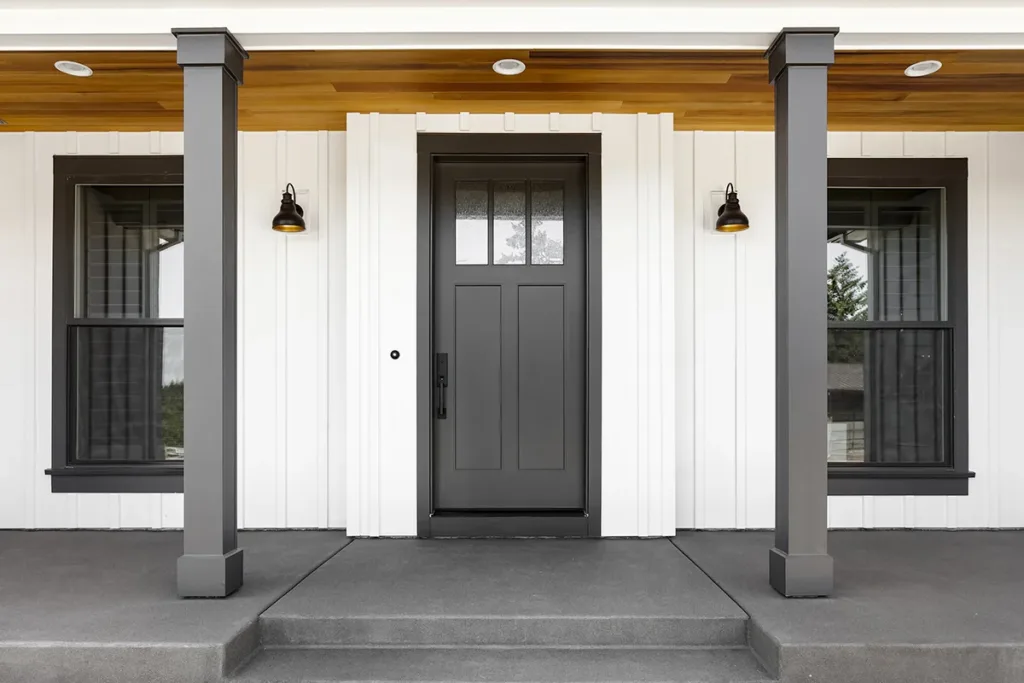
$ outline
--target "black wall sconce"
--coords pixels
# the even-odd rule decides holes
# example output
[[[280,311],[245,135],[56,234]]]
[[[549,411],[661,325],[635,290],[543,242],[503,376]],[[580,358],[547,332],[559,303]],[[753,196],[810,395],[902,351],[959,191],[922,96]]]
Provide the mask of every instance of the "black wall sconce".
[[[305,231],[306,227],[303,215],[303,208],[295,202],[296,193],[293,185],[288,183],[282,198],[280,210],[278,214],[274,217],[272,225],[273,230],[286,233],[296,233]]]
[[[737,194],[732,183],[728,183],[726,190],[726,202],[718,209],[718,217],[715,229],[720,232],[728,233],[732,233],[744,231],[749,228],[749,219],[741,210]]]

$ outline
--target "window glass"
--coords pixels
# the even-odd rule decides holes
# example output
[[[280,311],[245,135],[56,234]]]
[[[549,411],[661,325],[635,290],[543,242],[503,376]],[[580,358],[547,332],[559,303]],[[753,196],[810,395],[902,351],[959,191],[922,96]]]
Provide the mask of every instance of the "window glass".
[[[184,268],[183,187],[108,185],[104,186],[80,186],[77,193],[75,255],[75,298],[76,320],[70,330],[69,362],[72,405],[73,448],[69,458],[74,462],[140,463],[182,460],[183,452],[183,282]],[[102,327],[89,322],[104,319]]]
[[[522,181],[499,181],[494,183],[494,264],[526,264],[526,184]]]
[[[564,192],[561,183],[547,182],[533,182],[531,190],[531,264],[549,264],[558,265],[563,263]]]
[[[934,321],[944,319],[942,303],[942,279],[941,189],[830,189],[828,196],[828,311],[830,320],[910,321]]]
[[[488,264],[488,189],[487,182],[473,182],[461,181],[456,184],[456,264]]]
[[[830,329],[828,335],[828,460],[835,463],[908,464],[942,464],[948,460],[948,444],[945,429],[948,419],[950,352],[950,329],[905,329]]]
[[[940,322],[946,319],[942,189],[841,189],[831,188],[828,194],[828,237],[825,285],[829,326],[827,358],[828,459],[830,463],[886,465],[943,464],[950,458],[946,426],[950,422],[951,350],[952,329]],[[917,324],[907,328],[892,325],[905,322]],[[920,324],[934,321],[935,327]]]
[[[171,328],[144,326],[78,326],[73,329],[73,390],[76,404],[75,417],[76,448],[73,459],[82,462],[125,462],[138,463],[182,460],[184,455],[183,426],[183,400],[184,380],[183,363],[184,331],[181,327]]]
[[[88,318],[178,318],[183,316],[183,196],[181,186],[86,186],[79,189],[79,218],[76,261],[78,270],[76,299],[78,316]]]

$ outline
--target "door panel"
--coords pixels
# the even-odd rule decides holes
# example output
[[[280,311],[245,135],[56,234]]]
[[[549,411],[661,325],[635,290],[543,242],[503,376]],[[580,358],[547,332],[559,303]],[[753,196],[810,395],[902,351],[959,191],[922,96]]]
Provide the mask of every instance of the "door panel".
[[[454,409],[448,419],[452,420],[455,436],[455,468],[461,470],[484,469],[501,470],[501,287],[493,285],[465,285],[455,287],[455,329],[453,355],[459,378],[458,383],[450,382],[451,391],[454,395]]]
[[[433,494],[436,511],[581,511],[585,505],[585,430],[586,296],[585,197],[583,164],[571,161],[437,162],[434,173],[434,352],[448,356],[445,418],[434,405]]]
[[[518,434],[519,438],[518,465],[520,469],[565,469],[564,413],[565,365],[564,360],[564,311],[563,286],[518,286],[519,306],[518,314],[519,358],[531,361],[519,363],[518,372],[519,407]]]

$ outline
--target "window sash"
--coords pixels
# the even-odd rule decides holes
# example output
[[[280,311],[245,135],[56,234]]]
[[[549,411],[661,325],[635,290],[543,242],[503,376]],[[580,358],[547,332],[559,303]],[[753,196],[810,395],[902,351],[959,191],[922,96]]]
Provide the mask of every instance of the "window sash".
[[[184,329],[182,324],[160,325],[141,324],[103,325],[69,325],[67,366],[69,373],[68,411],[72,442],[69,446],[68,465],[87,467],[121,465],[149,467],[158,466],[181,466],[178,458],[168,458],[167,446],[183,448],[180,438],[168,445],[165,420],[169,419],[180,428],[183,415],[165,412],[177,400],[166,392],[174,384],[164,384],[168,360],[174,361],[174,339],[152,333]],[[113,457],[116,453],[136,455],[134,457]],[[128,330],[142,330],[142,335],[131,335]],[[183,356],[178,355],[177,363],[183,363]],[[170,349],[173,356],[165,356]]]
[[[828,158],[828,188],[833,189],[943,189],[939,210],[943,227],[939,245],[943,257],[940,273],[944,292],[941,321],[828,321],[827,330],[900,330],[941,331],[947,341],[945,365],[940,369],[947,381],[944,431],[947,436],[947,460],[943,463],[829,463],[829,495],[963,495],[967,493],[967,480],[973,476],[968,467],[968,427],[967,398],[969,381],[967,351],[968,335],[967,296],[968,162],[962,158]]]

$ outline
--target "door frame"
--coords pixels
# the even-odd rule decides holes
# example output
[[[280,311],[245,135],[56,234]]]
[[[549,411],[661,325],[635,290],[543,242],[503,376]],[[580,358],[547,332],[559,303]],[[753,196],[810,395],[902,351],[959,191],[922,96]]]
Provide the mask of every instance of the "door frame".
[[[417,535],[422,538],[434,536],[576,536],[599,537],[601,533],[601,340],[602,331],[601,292],[601,134],[523,133],[419,133],[417,137],[417,349],[416,353],[417,395]],[[514,161],[518,158],[542,158],[553,161],[578,160],[584,165],[586,254],[585,275],[586,351],[585,428],[585,505],[583,514],[491,515],[434,516],[433,499],[433,302],[434,168],[438,161]]]

